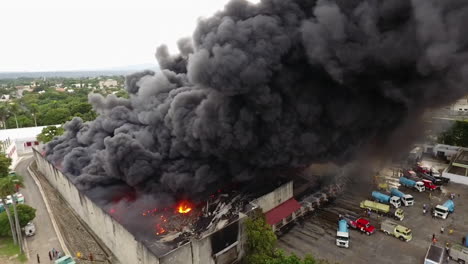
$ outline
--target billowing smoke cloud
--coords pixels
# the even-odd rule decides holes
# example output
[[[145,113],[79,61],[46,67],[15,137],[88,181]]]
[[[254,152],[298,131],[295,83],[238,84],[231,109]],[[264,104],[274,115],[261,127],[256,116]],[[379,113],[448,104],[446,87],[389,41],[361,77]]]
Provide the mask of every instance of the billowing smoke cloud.
[[[99,115],[95,121],[84,123],[77,117],[66,125],[67,134],[48,144],[47,158],[61,167],[77,185],[90,192],[105,192],[110,185],[126,185],[140,193],[196,196],[229,181],[249,181],[262,171],[302,167],[314,162],[347,162],[361,150],[373,144],[383,145],[395,137],[393,132],[408,122],[408,117],[419,118],[424,109],[437,107],[447,104],[468,92],[468,2],[464,0],[334,0],[265,0],[255,5],[242,0],[232,0],[223,11],[200,21],[193,37],[179,41],[180,54],[172,56],[164,46],[157,50],[157,58],[162,69],[158,72],[141,72],[127,77],[126,84],[131,99],[124,99],[113,96],[90,95],[89,99]]]

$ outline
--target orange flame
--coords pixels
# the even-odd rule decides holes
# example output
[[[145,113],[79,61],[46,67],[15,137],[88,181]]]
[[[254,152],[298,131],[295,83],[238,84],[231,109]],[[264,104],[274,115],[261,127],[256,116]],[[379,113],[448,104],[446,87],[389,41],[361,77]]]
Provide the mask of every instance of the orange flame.
[[[177,210],[179,213],[184,214],[189,213],[192,209],[191,205],[188,202],[184,201],[182,202],[178,205]]]

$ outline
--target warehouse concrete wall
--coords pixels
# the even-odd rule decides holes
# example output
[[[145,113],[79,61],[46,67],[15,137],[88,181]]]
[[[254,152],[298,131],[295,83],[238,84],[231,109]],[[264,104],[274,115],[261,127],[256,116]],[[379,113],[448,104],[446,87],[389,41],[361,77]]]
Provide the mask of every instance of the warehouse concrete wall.
[[[121,225],[83,194],[72,184],[68,178],[64,175],[45,159],[40,153],[35,150],[34,154],[39,171],[47,178],[49,182],[62,196],[68,203],[75,212],[91,229],[115,255],[122,264],[132,263],[139,264],[160,264],[159,259],[149,251],[147,247],[140,242]]]
[[[134,236],[130,233],[121,225],[98,206],[83,194],[72,184],[70,180],[45,159],[37,150],[33,150],[39,171],[44,175],[52,186],[58,191],[73,210],[80,217],[114,254],[122,264],[222,264],[215,260],[212,251],[210,233],[202,238],[193,240],[179,247],[159,258],[152,253],[144,244],[136,240]],[[246,242],[245,227],[244,223],[247,218],[246,214],[240,214],[239,219],[234,224],[239,225],[238,240],[236,245],[236,249],[238,253],[238,260],[245,254],[244,246]],[[292,183],[291,185],[291,194],[292,192]]]
[[[294,182],[290,181],[271,192],[265,195],[260,197],[252,202],[253,203],[259,206],[263,211],[263,212],[267,212],[286,201],[293,197],[293,183]]]

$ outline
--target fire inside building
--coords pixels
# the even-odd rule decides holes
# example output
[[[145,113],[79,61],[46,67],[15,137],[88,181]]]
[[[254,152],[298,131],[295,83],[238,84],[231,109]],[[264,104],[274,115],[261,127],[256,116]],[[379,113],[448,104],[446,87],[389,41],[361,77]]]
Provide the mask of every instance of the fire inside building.
[[[186,200],[179,202],[172,208],[156,208],[141,212],[141,217],[152,217],[156,219],[154,230],[147,230],[152,233],[152,239],[142,239],[128,231],[113,215],[118,209],[104,210],[76,188],[64,174],[43,157],[41,153],[35,151],[35,158],[39,169],[69,204],[79,216],[115,255],[120,263],[139,263],[204,264],[209,263],[224,264],[235,263],[241,259],[245,252],[246,238],[244,222],[255,210],[262,210],[265,214],[267,222],[277,233],[284,227],[296,221],[301,217],[317,208],[328,200],[335,197],[341,190],[342,186],[335,184],[331,184],[325,187],[321,186],[319,191],[304,196],[300,204],[295,198],[301,188],[294,188],[293,181],[288,181],[265,188],[258,192],[245,193],[238,190],[220,191],[217,195],[213,195],[202,204],[198,205]]]

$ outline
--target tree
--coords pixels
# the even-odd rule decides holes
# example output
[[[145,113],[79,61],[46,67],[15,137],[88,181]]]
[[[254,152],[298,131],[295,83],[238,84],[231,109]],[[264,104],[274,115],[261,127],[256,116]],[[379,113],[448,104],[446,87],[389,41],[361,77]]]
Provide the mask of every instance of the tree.
[[[19,126],[17,118],[17,114],[19,110],[19,108],[17,104],[15,103],[10,103],[8,107],[8,112],[14,116],[16,124],[16,127],[19,128]]]
[[[41,114],[41,118],[46,125],[49,125],[62,124],[71,119],[71,115],[69,110],[66,108],[58,108],[54,109],[50,109],[42,116]],[[59,104],[56,102],[52,103],[55,104]]]
[[[245,263],[252,264],[313,264],[326,263],[321,261],[317,262],[312,256],[306,256],[304,260],[302,260],[294,254],[287,256],[283,251],[276,249],[277,238],[271,228],[266,222],[264,214],[260,212],[256,212],[253,216],[246,220],[247,246],[247,251]]]
[[[438,138],[439,143],[464,147],[468,147],[468,122],[462,121],[456,121],[452,127],[447,131],[441,134]]]
[[[6,121],[8,117],[8,108],[6,104],[4,103],[3,102],[0,106],[0,117],[2,124],[3,128],[5,129],[7,128]]]
[[[19,187],[24,187],[23,178],[18,175],[14,175],[16,176],[11,176],[0,178],[0,197],[2,197],[3,203],[8,216],[9,216],[9,221],[12,230],[12,234],[15,234],[13,226],[17,226],[16,227],[17,242],[19,245],[21,253],[23,252],[22,243],[22,235],[18,216],[18,212],[16,206],[16,196],[14,195]],[[15,224],[13,225],[13,222],[11,218],[10,209],[4,198],[9,195],[13,196],[12,197],[12,205],[14,213]],[[15,235],[13,235],[13,240],[15,240]]]
[[[8,168],[11,166],[11,162],[12,162],[11,158],[10,158],[5,155],[1,155],[0,153],[0,178],[2,178],[8,176],[9,174],[10,169]]]
[[[38,105],[35,103],[33,103],[29,105],[29,109],[34,120],[34,125],[37,126],[37,121]]]
[[[18,204],[17,207],[18,216],[20,225],[21,228],[25,227],[28,223],[34,219],[36,215],[36,209],[24,204]],[[1,214],[0,212],[0,236],[6,236],[11,235],[10,232],[11,227],[10,227],[7,214],[6,212],[2,212]],[[10,213],[14,213],[11,207],[10,209]]]
[[[46,143],[50,142],[54,137],[62,135],[64,132],[64,131],[63,127],[49,126],[44,128],[43,128],[41,132],[37,137],[37,140],[41,142]]]

